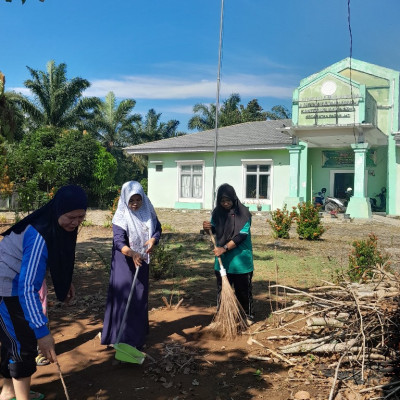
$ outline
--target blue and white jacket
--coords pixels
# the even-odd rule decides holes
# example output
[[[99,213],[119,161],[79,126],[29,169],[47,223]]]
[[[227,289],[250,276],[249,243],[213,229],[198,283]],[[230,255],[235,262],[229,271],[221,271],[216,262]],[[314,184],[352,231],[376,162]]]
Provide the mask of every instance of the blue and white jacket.
[[[46,272],[48,253],[46,244],[44,238],[36,230],[33,226],[29,225],[21,234],[12,233],[4,237],[0,242],[0,296],[5,297],[18,296],[26,319],[33,330],[37,339],[45,336],[50,333],[47,326],[48,318],[44,315],[38,292],[42,285]]]

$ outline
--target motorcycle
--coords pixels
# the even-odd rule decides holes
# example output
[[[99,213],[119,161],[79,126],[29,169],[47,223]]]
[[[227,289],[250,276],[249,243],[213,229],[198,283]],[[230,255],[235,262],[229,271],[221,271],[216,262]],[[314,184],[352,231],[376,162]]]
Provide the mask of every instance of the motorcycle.
[[[334,197],[328,196],[325,197],[326,189],[327,188],[322,188],[320,192],[316,193],[316,194],[313,199],[314,206],[319,207],[327,212],[343,212],[343,214],[346,210],[346,206],[341,200]]]
[[[318,207],[323,207],[325,199],[326,188],[322,188],[320,192],[316,193],[314,197],[313,198],[313,203],[315,207],[320,206]]]
[[[375,196],[370,198],[371,208],[372,211],[386,211],[386,188],[384,187],[382,187],[380,193],[379,193]],[[380,202],[379,206],[378,207],[377,200],[378,198]]]
[[[341,200],[334,197],[327,197],[325,201],[325,205],[324,207],[325,211],[330,212],[343,212],[343,214],[346,210],[346,206]]]

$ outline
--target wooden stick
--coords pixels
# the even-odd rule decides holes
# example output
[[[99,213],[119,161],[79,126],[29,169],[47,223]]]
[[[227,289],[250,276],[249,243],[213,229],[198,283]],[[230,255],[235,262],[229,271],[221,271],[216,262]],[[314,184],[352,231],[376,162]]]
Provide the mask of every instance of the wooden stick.
[[[390,398],[392,395],[400,390],[400,386],[397,387],[397,388],[393,390],[387,395],[383,398],[384,400]]]
[[[400,384],[400,381],[396,381],[391,383],[380,385],[368,388],[362,389],[358,392],[360,393],[363,393],[376,390],[379,389],[383,389]]]
[[[182,303],[184,299],[182,297],[176,305],[175,305],[174,309],[177,310],[180,306]]]
[[[357,308],[360,318],[360,329],[362,337],[362,357],[361,378],[363,382],[364,380],[364,375],[365,359],[366,343],[366,339],[364,330],[363,317],[360,308],[359,301],[355,293],[351,290],[350,289],[350,293],[353,295]]]
[[[251,339],[251,342],[256,344],[262,347],[268,352],[272,354],[274,356],[289,364],[290,365],[294,366],[296,364],[293,364],[290,360],[283,356],[271,349],[265,346],[261,343],[254,339]]]
[[[171,307],[167,300],[165,296],[162,296],[162,300],[168,309],[172,308]]]
[[[339,369],[341,362],[345,356],[346,355],[346,351],[340,358],[338,362],[335,370],[335,374],[334,376],[332,385],[330,393],[329,398],[328,400],[333,400],[334,393],[335,391],[336,383],[338,376]]]
[[[251,355],[249,355],[248,358],[250,359],[257,360],[266,361],[270,361],[271,359],[270,357],[266,357]]]
[[[67,400],[70,400],[68,393],[68,391],[64,381],[60,365],[59,366],[58,360],[56,363],[60,377],[64,390],[65,395]]]

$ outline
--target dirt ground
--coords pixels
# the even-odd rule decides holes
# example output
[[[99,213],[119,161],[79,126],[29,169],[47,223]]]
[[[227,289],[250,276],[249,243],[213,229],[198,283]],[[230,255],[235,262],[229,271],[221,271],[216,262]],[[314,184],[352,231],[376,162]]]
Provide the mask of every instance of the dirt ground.
[[[151,282],[150,295],[150,331],[145,351],[148,355],[143,365],[123,364],[117,362],[114,357],[115,352],[100,344],[99,334],[101,330],[108,282],[108,275],[104,266],[109,261],[99,257],[99,249],[111,249],[112,233],[111,228],[103,226],[107,223],[107,212],[88,211],[86,226],[82,227],[78,237],[77,260],[74,282],[77,289],[77,299],[73,305],[66,307],[54,301],[50,301],[49,314],[51,329],[56,341],[56,349],[70,400],[121,400],[125,399],[152,400],[178,400],[189,399],[236,400],[259,399],[282,400],[293,399],[296,392],[303,390],[311,394],[312,399],[327,400],[329,395],[330,385],[328,374],[323,374],[306,355],[293,368],[273,356],[270,360],[258,360],[253,358],[271,356],[261,345],[247,343],[251,336],[264,346],[274,348],[276,344],[267,340],[266,336],[279,333],[290,334],[301,327],[283,330],[273,330],[269,319],[270,309],[265,285],[254,286],[256,322],[247,333],[232,341],[225,341],[214,337],[206,328],[211,321],[215,308],[215,283],[210,260],[210,278],[198,288],[194,282],[189,282],[195,289],[182,294],[182,304],[176,309],[176,299],[169,310],[158,295],[152,294],[163,285],[163,281]],[[348,248],[351,240],[364,237],[373,230],[386,250],[392,255],[394,265],[398,267],[400,255],[400,221],[377,216],[370,222],[359,223],[342,219],[334,220],[323,218],[328,230],[324,235],[324,240],[314,243],[292,239],[283,243],[272,239],[264,213],[256,213],[253,218],[252,232],[254,237],[261,236],[266,245],[297,249],[300,253],[313,251],[333,258]],[[202,211],[186,212],[182,211],[158,210],[158,215],[162,224],[171,228],[169,235],[187,235],[190,241],[203,240],[200,234],[201,224],[204,219],[209,219],[209,213]],[[46,399],[50,400],[66,398],[58,370],[54,365],[40,367],[33,377],[32,388],[46,394]]]

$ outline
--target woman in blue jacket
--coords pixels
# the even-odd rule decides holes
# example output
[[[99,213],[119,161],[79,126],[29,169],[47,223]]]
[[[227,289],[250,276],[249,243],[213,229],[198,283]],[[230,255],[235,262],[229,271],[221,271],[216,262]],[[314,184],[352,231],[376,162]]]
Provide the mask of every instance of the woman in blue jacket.
[[[0,243],[0,333],[1,351],[0,372],[4,378],[0,399],[4,400],[16,398],[17,400],[44,399],[43,395],[30,392],[31,377],[36,370],[37,346],[45,357],[52,362],[56,362],[55,343],[47,325],[48,321],[42,310],[39,294],[47,270],[49,270],[53,283],[56,296],[61,301],[69,302],[76,294],[72,281],[78,227],[84,219],[87,206],[87,196],[81,187],[69,184],[59,189],[52,200],[1,234],[4,238]]]

